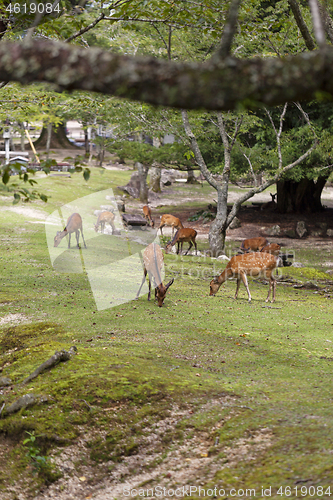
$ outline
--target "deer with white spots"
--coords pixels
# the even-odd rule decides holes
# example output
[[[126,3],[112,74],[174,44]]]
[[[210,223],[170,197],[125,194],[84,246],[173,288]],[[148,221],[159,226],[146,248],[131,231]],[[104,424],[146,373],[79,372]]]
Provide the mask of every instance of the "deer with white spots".
[[[102,211],[98,216],[98,217],[97,221],[94,227],[96,232],[98,232],[99,226],[101,226],[101,232],[104,233],[105,225],[107,223],[111,226],[112,230],[112,234],[115,233],[115,229],[116,229],[114,224],[115,216],[112,212],[108,211]]]
[[[85,248],[87,248],[85,242],[83,234],[82,223],[82,219],[79,213],[73,213],[68,219],[65,227],[63,231],[58,231],[54,239],[54,247],[57,247],[62,239],[66,236],[69,235],[68,249],[70,246],[71,234],[75,232],[77,243],[77,247],[80,248],[79,243],[79,236],[81,230],[81,234],[84,244]]]
[[[142,282],[137,294],[136,298],[138,298],[143,285],[146,279],[147,274],[148,272],[149,286],[148,300],[150,300],[151,294],[151,282],[154,278],[155,292],[155,298],[158,302],[158,306],[161,307],[162,306],[167,292],[169,288],[173,283],[175,279],[173,279],[164,287],[161,276],[161,272],[163,265],[164,260],[162,251],[159,245],[155,243],[152,243],[146,247],[143,253],[144,274]]]
[[[157,230],[157,232],[160,228],[161,232],[162,237],[163,236],[162,229],[164,226],[168,226],[172,227],[172,238],[174,235],[174,231],[175,227],[178,230],[183,228],[183,226],[179,218],[173,216],[169,214],[165,214],[163,215],[162,215],[159,227]]]
[[[237,278],[237,283],[235,299],[237,299],[239,289],[241,280],[242,280],[247,291],[249,303],[251,300],[251,295],[248,285],[247,276],[256,277],[264,277],[269,279],[269,289],[266,302],[268,302],[272,289],[273,290],[271,303],[275,301],[276,281],[272,273],[277,266],[278,257],[264,252],[260,253],[248,253],[241,255],[237,255],[231,258],[223,272],[212,280],[210,284],[210,295],[215,295],[218,291],[221,285],[228,279],[233,278]]]

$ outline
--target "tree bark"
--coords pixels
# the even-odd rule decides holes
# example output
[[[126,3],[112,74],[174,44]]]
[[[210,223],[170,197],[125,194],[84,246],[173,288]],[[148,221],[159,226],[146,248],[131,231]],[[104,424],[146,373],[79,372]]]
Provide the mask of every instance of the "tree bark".
[[[194,184],[198,183],[198,182],[195,177],[194,172],[193,170],[188,170],[187,181],[188,184]]]
[[[156,167],[151,167],[150,172],[150,189],[154,192],[158,193],[161,192],[161,169],[162,168],[154,166]]]
[[[319,91],[333,96],[333,47],[327,45],[319,50],[301,53],[295,56],[240,59],[230,56],[225,58],[215,57],[204,63],[194,62],[174,62],[148,57],[122,55],[94,47],[88,49],[51,40],[26,39],[22,42],[3,42],[0,46],[0,81],[16,81],[25,85],[35,82],[49,82],[57,85],[60,90],[85,90],[123,97],[158,105],[190,109],[229,110],[237,108],[238,104],[246,102],[253,107],[261,103],[267,106],[275,106],[287,102],[317,99]]]
[[[149,167],[144,165],[137,161],[135,165],[138,171],[140,179],[140,189],[139,198],[141,202],[147,204],[148,202],[148,191],[147,178]]]
[[[301,213],[311,213],[323,211],[323,207],[321,201],[321,197],[322,191],[326,183],[328,176],[321,176],[315,182],[314,180],[305,178],[298,182],[290,180],[281,180],[277,182],[277,208],[279,213],[290,213],[294,212]]]
[[[50,143],[49,148],[60,148],[73,149],[77,149],[78,147],[73,145],[68,139],[66,135],[65,125],[63,124],[56,128],[52,126],[52,131],[51,135],[52,135]],[[43,127],[40,136],[34,143],[35,147],[39,148],[43,148],[47,149],[47,145],[48,133],[47,127]]]

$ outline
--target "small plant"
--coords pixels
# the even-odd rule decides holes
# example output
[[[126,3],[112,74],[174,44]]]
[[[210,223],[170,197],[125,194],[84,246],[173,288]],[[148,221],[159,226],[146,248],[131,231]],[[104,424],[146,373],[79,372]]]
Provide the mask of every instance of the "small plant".
[[[32,461],[34,469],[40,476],[44,477],[47,481],[52,482],[56,480],[61,477],[61,473],[55,470],[53,465],[50,460],[50,458],[41,454],[41,450],[37,445],[36,440],[38,436],[35,435],[34,431],[30,432],[26,431],[29,436],[23,441],[23,445],[27,447],[27,451],[26,456]]]

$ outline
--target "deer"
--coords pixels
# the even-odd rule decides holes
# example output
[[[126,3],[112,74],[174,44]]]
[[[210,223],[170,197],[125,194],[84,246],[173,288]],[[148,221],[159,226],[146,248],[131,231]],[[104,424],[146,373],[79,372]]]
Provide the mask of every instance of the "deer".
[[[84,245],[87,249],[83,234],[82,223],[82,219],[79,213],[73,213],[68,219],[65,227],[63,231],[57,231],[56,235],[54,239],[54,247],[57,247],[62,239],[69,234],[68,248],[70,249],[71,234],[75,232],[77,243],[77,247],[80,248],[79,243],[80,230]]]
[[[242,243],[240,247],[240,251],[244,253],[252,251],[261,251],[261,249],[267,245],[268,245],[268,242],[266,238],[262,237],[256,237],[258,238],[253,238],[245,239]]]
[[[273,255],[277,257],[280,255],[281,247],[281,245],[276,243],[270,243],[272,244],[268,244],[261,248],[260,252],[268,253]]]
[[[153,229],[155,224],[153,219],[152,218],[151,210],[149,206],[147,205],[146,205],[142,208],[144,216],[149,224],[150,224]]]
[[[114,224],[115,216],[112,212],[108,211],[102,211],[98,216],[97,222],[96,223],[94,227],[94,228],[97,233],[100,225],[101,227],[101,233],[104,233],[105,224],[107,223],[111,226],[112,230],[112,234],[115,233],[115,226]]]
[[[272,199],[270,202],[263,203],[261,206],[261,210],[267,210],[272,211],[276,210],[277,206],[275,199],[277,195],[277,193],[274,194],[270,193],[270,195]]]
[[[149,285],[148,300],[149,302],[151,295],[151,284],[152,278],[154,279],[155,289],[155,300],[157,300],[159,307],[162,307],[166,294],[169,288],[174,282],[174,278],[171,279],[165,287],[162,281],[161,275],[161,271],[163,264],[163,254],[161,249],[159,245],[155,243],[152,243],[146,247],[143,253],[144,274],[142,282],[135,299],[138,299],[140,292],[145,281],[148,272]]]
[[[174,227],[178,230],[183,228],[183,226],[179,218],[173,216],[169,214],[165,214],[163,215],[162,215],[159,227],[157,230],[157,232],[160,228],[161,232],[162,237],[163,236],[162,229],[165,226],[171,226],[172,228],[172,238],[174,235]]]
[[[195,240],[197,235],[197,231],[191,228],[180,228],[176,233],[172,240],[168,242],[165,248],[167,254],[173,245],[174,246],[177,242],[177,254],[179,254],[179,248],[181,245],[181,254],[182,252],[184,242],[189,242],[189,247],[185,254],[186,256],[189,251],[194,244],[195,248],[195,252],[197,255],[197,245]]]
[[[210,295],[213,296],[217,293],[221,285],[228,279],[236,277],[237,279],[237,283],[235,299],[237,299],[241,279],[242,280],[247,291],[248,295],[248,302],[252,300],[247,280],[247,276],[256,277],[264,277],[269,279],[269,289],[266,301],[268,303],[272,288],[273,290],[271,303],[275,301],[276,280],[273,276],[273,272],[277,265],[278,260],[276,256],[264,252],[262,253],[249,253],[233,256],[222,273],[210,282]]]

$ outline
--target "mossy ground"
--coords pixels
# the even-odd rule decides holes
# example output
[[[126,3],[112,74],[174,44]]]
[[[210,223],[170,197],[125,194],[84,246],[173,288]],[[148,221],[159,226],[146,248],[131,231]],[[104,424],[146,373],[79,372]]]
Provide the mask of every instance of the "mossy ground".
[[[215,297],[208,297],[209,282],[225,265],[204,257],[166,255],[165,259],[167,279],[173,276],[175,280],[162,308],[144,298],[102,311],[97,311],[86,274],[63,274],[50,266],[43,224],[34,224],[21,214],[0,210],[1,283],[0,296],[1,317],[16,313],[26,317],[26,323],[14,326],[4,325],[0,331],[0,375],[12,378],[13,386],[1,390],[0,408],[29,392],[46,396],[48,401],[0,419],[0,498],[16,498],[12,486],[26,488],[28,498],[34,496],[40,487],[57,478],[61,468],[46,476],[36,472],[23,444],[27,431],[35,433],[42,454],[55,455],[84,436],[86,440],[86,453],[76,464],[76,473],[79,477],[86,466],[96,469],[91,485],[127,457],[144,452],[145,440],[159,423],[171,418],[175,407],[183,409],[182,416],[169,425],[156,447],[159,457],[155,464],[162,463],[168,453],[197,436],[205,434],[205,453],[220,465],[212,477],[198,476],[197,485],[241,489],[273,486],[271,498],[284,498],[277,494],[279,486],[328,486],[332,478],[333,422],[331,416],[332,401],[333,329],[330,276],[321,270],[320,256],[308,250],[297,258],[308,262],[305,268],[287,268],[282,271],[292,280],[277,284],[277,299],[274,304],[265,303],[267,284],[255,279],[250,284],[253,301],[249,304],[244,286],[237,302],[233,299],[236,284],[230,280]],[[70,179],[50,178],[40,180],[41,188],[52,196],[46,206],[37,201],[29,206],[49,213],[63,203],[97,190],[124,184],[131,172],[106,172],[102,175],[97,171],[86,184],[79,175]],[[79,349],[76,356],[46,372],[25,386],[19,384],[57,350],[68,349],[73,344]],[[270,445],[256,448],[252,455],[237,453],[241,441],[254,443],[260,432],[269,429]],[[318,285],[319,289],[293,288],[294,283],[302,284],[309,281]],[[11,200],[1,198],[0,205],[10,207]],[[217,399],[226,403],[209,407],[209,402]],[[109,469],[96,468],[105,463]],[[332,258],[332,252],[327,251],[327,259]]]

